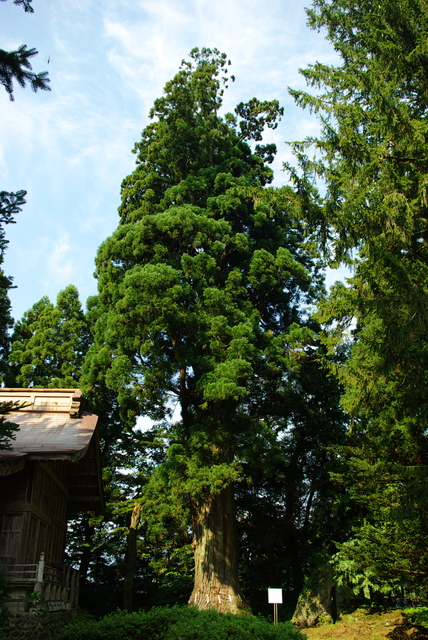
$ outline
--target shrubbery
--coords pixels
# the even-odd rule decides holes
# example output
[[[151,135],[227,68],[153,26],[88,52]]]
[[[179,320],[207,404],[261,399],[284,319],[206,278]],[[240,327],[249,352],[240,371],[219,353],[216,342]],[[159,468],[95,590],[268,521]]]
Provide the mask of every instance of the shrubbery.
[[[414,608],[407,608],[403,610],[406,620],[412,624],[417,625],[423,626],[428,628],[428,607],[416,607]]]
[[[262,619],[248,615],[239,616],[228,614],[220,614],[213,610],[207,611],[199,611],[194,608],[180,606],[155,608],[147,612],[128,613],[121,611],[108,615],[99,621],[84,619],[77,619],[68,625],[56,636],[55,640],[302,640],[306,637],[289,622],[281,623],[276,627]]]

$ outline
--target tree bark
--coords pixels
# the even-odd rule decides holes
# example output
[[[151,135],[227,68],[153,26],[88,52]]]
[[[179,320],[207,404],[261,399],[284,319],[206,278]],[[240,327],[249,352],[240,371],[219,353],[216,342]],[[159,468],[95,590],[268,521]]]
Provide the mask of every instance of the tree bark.
[[[126,571],[123,586],[123,608],[131,613],[133,604],[133,595],[134,579],[137,563],[137,549],[136,545],[137,535],[137,530],[140,518],[141,506],[136,502],[132,513],[130,527],[127,540],[126,559]]]
[[[82,523],[84,530],[84,543],[80,559],[79,572],[79,583],[80,587],[84,586],[87,581],[87,576],[91,560],[92,554],[91,544],[93,535],[95,530],[94,526],[89,524],[89,516],[87,513],[82,519]]]
[[[250,609],[242,595],[239,583],[237,563],[237,545],[235,511],[232,485],[217,494],[208,496],[206,500],[192,505],[193,527],[193,542],[195,565],[194,587],[188,603],[195,606],[199,609],[215,609],[223,613],[241,613]]]

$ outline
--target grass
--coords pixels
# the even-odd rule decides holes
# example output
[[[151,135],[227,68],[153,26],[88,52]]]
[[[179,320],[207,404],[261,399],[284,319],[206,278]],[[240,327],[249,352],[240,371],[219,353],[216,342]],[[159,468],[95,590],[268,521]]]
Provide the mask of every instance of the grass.
[[[302,629],[303,634],[307,636],[308,640],[411,640],[428,640],[428,629],[417,626],[416,617],[412,618],[407,615],[407,610],[402,611],[397,610],[371,614],[360,608],[352,613],[343,615],[340,621],[335,624],[323,625],[309,629]]]

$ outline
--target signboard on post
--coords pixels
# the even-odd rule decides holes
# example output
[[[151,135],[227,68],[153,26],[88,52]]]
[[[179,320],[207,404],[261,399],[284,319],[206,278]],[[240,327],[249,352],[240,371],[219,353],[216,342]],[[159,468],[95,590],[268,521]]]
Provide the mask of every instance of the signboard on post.
[[[268,603],[273,604],[274,606],[274,623],[276,627],[278,623],[278,604],[283,604],[282,595],[282,589],[276,588],[268,588]]]
[[[276,588],[268,588],[268,603],[273,604],[281,604],[283,603],[282,596],[282,589]]]

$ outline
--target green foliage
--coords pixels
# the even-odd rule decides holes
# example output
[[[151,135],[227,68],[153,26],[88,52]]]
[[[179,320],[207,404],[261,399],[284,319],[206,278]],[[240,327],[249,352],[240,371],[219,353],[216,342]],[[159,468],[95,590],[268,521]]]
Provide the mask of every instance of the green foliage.
[[[318,226],[319,232],[332,251],[332,260],[352,263],[354,273],[347,288],[336,286],[320,317],[321,321],[335,323],[334,335],[341,337],[354,317],[358,323],[358,341],[349,368],[349,402],[354,412],[376,402],[376,381],[382,373],[405,383],[406,389],[418,387],[416,376],[422,382],[426,359],[424,345],[427,300],[426,207],[425,197],[427,144],[425,111],[428,20],[424,0],[396,2],[389,0],[373,3],[368,0],[355,5],[348,0],[315,0],[309,14],[309,23],[312,28],[326,27],[329,39],[341,57],[342,64],[337,67],[315,64],[302,72],[309,84],[322,90],[315,96],[302,92],[292,92],[298,103],[319,113],[322,121],[322,136],[295,145],[303,173],[295,176],[303,189],[316,173],[326,181],[327,191],[323,205],[307,223]],[[413,413],[417,403],[424,400],[420,394],[404,397]],[[311,161],[304,153],[312,144],[319,150],[319,160]]]
[[[342,449],[342,454],[353,455],[348,461],[345,473],[336,475],[338,482],[348,486],[350,497],[360,508],[360,521],[354,524],[351,539],[338,546],[338,551],[333,560],[340,581],[349,584],[356,593],[361,593],[368,599],[374,592],[399,595],[402,586],[424,598],[428,592],[427,570],[428,562],[427,548],[428,542],[426,512],[426,478],[416,481],[414,475],[407,472],[407,468],[397,464],[406,457],[406,439],[393,431],[389,437],[360,439],[362,445],[359,449],[350,447]],[[416,492],[418,481],[421,485]]]
[[[147,612],[138,612],[130,614],[122,612],[112,614],[99,621],[78,620],[70,624],[56,636],[56,640],[145,640],[149,638],[156,640],[179,640],[183,638],[187,640],[207,640],[215,638],[221,640],[303,640],[304,636],[290,623],[281,623],[276,627],[262,619],[249,616],[237,616],[220,614],[212,610],[200,612],[194,608],[176,606],[171,608],[154,608]]]
[[[422,607],[411,607],[403,609],[403,613],[405,617],[408,622],[414,625],[418,625],[423,626],[428,628],[428,607],[420,606]]]
[[[13,325],[13,320],[11,314],[11,308],[8,291],[12,286],[13,282],[11,278],[6,276],[3,270],[0,267],[0,382],[5,382],[7,378],[9,370],[7,361],[10,348],[10,338],[9,333]],[[4,225],[15,223],[14,217],[21,209],[25,201],[25,191],[19,191],[15,193],[0,191],[0,265],[3,264],[5,251],[8,243],[6,237]]]
[[[393,522],[385,523],[378,523],[374,526],[366,523],[356,531],[357,537],[338,546],[338,553],[333,556],[333,562],[339,584],[345,584],[351,587],[355,595],[361,595],[369,601],[374,593],[393,595],[398,593],[404,577],[408,584],[409,578],[407,570],[408,564],[401,554],[402,544],[400,537],[400,532]]]
[[[141,143],[137,144],[138,168],[122,185],[121,227],[100,248],[97,260],[100,293],[97,302],[101,312],[95,328],[97,344],[91,349],[86,370],[105,353],[97,368],[107,365],[106,380],[111,387],[118,389],[122,402],[136,400],[140,409],[156,418],[164,416],[171,394],[177,395],[185,409],[185,415],[198,422],[217,401],[236,405],[246,394],[246,381],[254,374],[255,364],[263,366],[264,351],[270,341],[272,355],[281,353],[287,342],[287,327],[299,317],[295,306],[309,287],[309,256],[293,254],[300,231],[292,229],[288,210],[294,206],[293,193],[286,189],[276,199],[265,197],[253,188],[271,178],[271,174],[231,125],[234,120],[223,120],[217,114],[221,99],[219,73],[226,73],[224,55],[204,50],[192,52],[193,61],[182,65],[182,70],[165,88],[165,97],[157,100],[151,115],[158,119],[144,130]],[[180,387],[175,380],[176,375],[184,376]],[[284,316],[282,321],[275,317],[276,312]]]
[[[11,448],[11,443],[10,441],[14,439],[15,435],[15,431],[18,429],[17,425],[8,421],[6,416],[13,410],[15,410],[21,406],[19,403],[11,402],[0,403],[0,450],[7,450]]]
[[[17,81],[19,85],[24,88],[28,82],[35,93],[38,89],[50,91],[49,83],[48,72],[44,72],[36,73],[32,71],[32,66],[29,60],[39,52],[34,48],[28,49],[26,45],[21,45],[17,50],[8,52],[0,49],[0,82],[4,87],[9,95],[11,101],[14,101],[13,90],[13,80]]]
[[[23,387],[34,386],[53,388],[73,388],[78,386],[80,370],[91,340],[88,323],[82,310],[77,289],[72,284],[58,294],[57,301],[55,306],[45,297],[35,304],[15,326],[11,339],[12,345],[9,360],[13,375],[13,382]]]
[[[0,221],[2,225],[6,224],[15,223],[14,216],[19,212],[26,201],[25,200],[26,191],[21,190],[15,193],[0,191]],[[0,228],[0,247],[1,255],[3,255],[5,247],[8,241],[6,241],[3,227]]]
[[[21,597],[23,601],[30,603],[30,612],[35,613],[39,619],[40,623],[46,626],[48,623],[49,613],[47,610],[45,600],[40,592],[33,591],[25,596]]]
[[[49,83],[48,72],[34,73],[29,59],[33,57],[38,53],[35,48],[27,49],[27,45],[21,45],[17,50],[8,52],[0,49],[0,82],[4,87],[9,95],[10,100],[14,101],[13,88],[13,80],[16,80],[21,87],[25,87],[28,82],[33,91],[42,90],[50,90]],[[33,13],[34,11],[31,5],[32,0],[14,0],[14,4],[23,6],[25,12]]]

